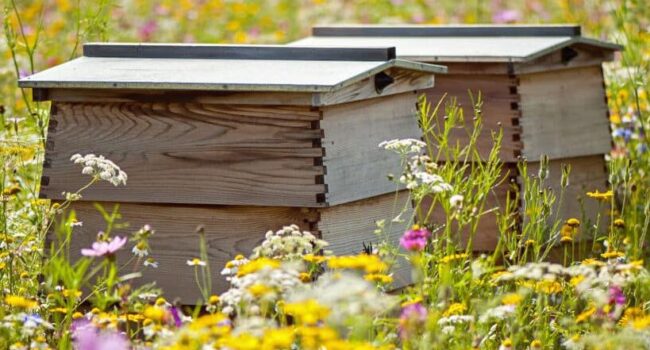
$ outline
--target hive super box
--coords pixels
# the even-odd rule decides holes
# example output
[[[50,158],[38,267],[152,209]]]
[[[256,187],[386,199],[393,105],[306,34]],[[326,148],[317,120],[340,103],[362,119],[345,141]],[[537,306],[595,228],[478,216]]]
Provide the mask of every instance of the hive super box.
[[[465,107],[465,115],[472,115],[471,101],[468,95],[468,88],[476,95],[480,90],[483,98],[482,110],[484,130],[479,140],[479,149],[485,157],[493,146],[489,130],[503,130],[501,159],[520,185],[515,165],[520,155],[529,160],[529,172],[536,175],[542,153],[550,157],[550,184],[556,194],[560,192],[561,164],[571,164],[570,186],[566,189],[561,211],[561,218],[581,217],[581,206],[575,198],[585,197],[585,191],[606,190],[607,175],[604,158],[611,148],[608,112],[602,67],[602,63],[613,59],[614,52],[622,48],[618,45],[583,37],[579,26],[569,25],[526,26],[522,25],[427,26],[412,26],[343,25],[314,27],[312,36],[289,45],[320,47],[325,46],[352,47],[367,45],[396,46],[398,57],[415,61],[442,64],[448,67],[448,74],[436,76],[436,87],[425,91],[433,105],[446,93],[457,98],[459,103]],[[493,219],[482,221],[474,246],[476,250],[490,250],[496,246],[497,228]],[[508,191],[507,183],[495,189],[489,205],[504,205]],[[584,206],[586,215],[594,219],[599,208],[597,202],[586,200]],[[468,138],[467,130],[457,130],[456,139],[462,142]]]
[[[395,185],[386,179],[386,173],[398,171],[399,158],[377,146],[381,141],[397,138],[420,138],[415,112],[418,90],[434,87],[433,73],[446,71],[444,67],[396,59],[394,48],[307,48],[280,46],[86,44],[83,57],[20,80],[21,87],[32,88],[34,99],[51,101],[51,114],[41,191],[43,197],[61,202],[63,191],[76,191],[89,180],[69,158],[74,153],[103,155],[117,163],[129,175],[127,186],[117,188],[103,181],[83,192],[83,200],[72,205],[84,225],[74,229],[73,253],[90,246],[105,223],[93,206],[95,201],[110,209],[116,202],[129,228],[113,232],[123,236],[148,223],[157,231],[150,244],[160,267],[146,272],[144,281],[156,281],[169,297],[178,297],[190,304],[198,297],[192,269],[184,262],[198,255],[197,225],[204,225],[216,292],[227,287],[218,273],[225,262],[239,253],[247,253],[262,240],[265,232],[293,223],[322,235],[336,254],[358,253],[374,236],[375,220],[392,217]],[[393,240],[400,236],[404,228],[394,225],[390,234]],[[409,274],[397,271],[398,283]],[[130,248],[119,253],[128,259]]]

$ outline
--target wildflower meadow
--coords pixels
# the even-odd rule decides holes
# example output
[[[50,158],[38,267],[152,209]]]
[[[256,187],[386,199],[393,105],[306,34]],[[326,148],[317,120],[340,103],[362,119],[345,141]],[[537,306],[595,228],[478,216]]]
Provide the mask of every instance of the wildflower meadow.
[[[406,349],[570,349],[650,349],[650,236],[650,95],[650,2],[643,0],[493,0],[489,1],[371,0],[347,1],[339,0],[3,0],[0,55],[0,349],[70,349],[93,350],[154,349]],[[567,198],[563,192],[573,175],[569,169],[562,171],[560,188],[550,188],[548,159],[520,159],[516,167],[524,183],[508,184],[507,170],[499,158],[502,135],[494,131],[488,157],[479,156],[478,135],[484,131],[480,92],[474,90],[475,104],[470,110],[460,108],[453,95],[434,102],[421,98],[416,116],[424,138],[386,140],[376,146],[402,162],[401,172],[375,174],[406,189],[417,216],[395,204],[393,214],[376,222],[377,245],[359,247],[357,255],[334,256],[321,236],[289,218],[282,229],[240,234],[264,237],[252,252],[241,252],[221,267],[211,262],[203,226],[185,234],[199,237],[194,256],[176,270],[193,277],[195,284],[182,287],[198,291],[197,305],[184,305],[170,298],[154,283],[139,283],[143,271],[163,268],[150,244],[158,239],[156,219],[141,227],[126,227],[117,209],[97,207],[107,224],[92,243],[77,253],[70,250],[85,219],[69,208],[90,187],[102,184],[128,188],[129,178],[118,162],[99,154],[75,154],[69,159],[87,185],[65,191],[64,200],[55,202],[38,197],[45,152],[48,148],[49,102],[34,101],[31,89],[19,89],[16,80],[80,56],[83,43],[101,41],[119,42],[286,43],[309,34],[312,25],[326,23],[399,23],[422,24],[473,23],[577,23],[587,35],[625,45],[614,62],[604,64],[613,146],[607,157],[608,190],[585,189],[579,198]],[[481,234],[479,222],[491,221],[499,232],[495,250],[475,253],[472,240]],[[596,216],[562,217],[557,210],[560,201],[598,205]],[[508,201],[492,208],[488,199],[497,185],[510,187]],[[410,283],[395,290],[393,270],[396,266],[409,269]],[[449,141],[453,130],[466,129],[470,142],[460,146]],[[403,225],[404,233],[395,244],[384,238],[392,225]],[[445,214],[441,220],[429,218],[433,207]],[[223,292],[213,287],[217,279],[228,284]],[[539,171],[528,168],[528,162],[539,162]]]

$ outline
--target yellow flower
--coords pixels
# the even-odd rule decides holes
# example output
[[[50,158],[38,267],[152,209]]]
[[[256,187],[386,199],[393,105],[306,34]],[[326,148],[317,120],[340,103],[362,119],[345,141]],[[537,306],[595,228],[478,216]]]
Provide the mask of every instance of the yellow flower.
[[[307,254],[303,256],[303,260],[307,261],[308,262],[317,264],[321,263],[326,260],[327,260],[327,258],[323,256],[311,254]]]
[[[515,293],[511,293],[503,296],[501,300],[502,304],[507,305],[517,305],[521,303],[521,301],[525,298],[519,294]]]
[[[311,281],[311,277],[309,273],[303,272],[302,271],[299,275],[300,280],[304,283],[310,282]]]
[[[63,307],[58,307],[56,308],[52,308],[48,310],[53,313],[67,314],[68,311],[69,310]]]
[[[531,340],[530,347],[532,349],[540,349],[542,348],[542,344],[540,340],[536,339],[532,341]]]
[[[155,304],[157,306],[162,306],[166,305],[167,301],[162,297],[160,297],[156,299]]]
[[[617,251],[607,251],[609,252],[602,253],[601,256],[602,257],[606,259],[613,259],[621,257],[624,257],[625,255],[624,253]]]
[[[401,305],[402,308],[407,307],[407,306],[415,304],[420,303],[423,301],[422,297],[415,297],[417,298],[403,302]]]
[[[578,286],[584,279],[585,281],[585,276],[583,275],[579,275],[572,277],[570,280],[570,284],[575,287],[576,286]]]
[[[613,225],[618,228],[623,228],[625,227],[625,223],[623,219],[617,218],[619,219],[614,220]]]
[[[578,315],[575,320],[577,324],[578,323],[581,323],[587,320],[596,312],[596,308],[595,307],[591,307],[586,310]]]
[[[580,225],[580,221],[578,219],[574,218],[571,218],[566,221],[566,224],[572,227],[578,227]]]
[[[603,262],[592,258],[587,258],[582,261],[581,264],[587,266],[603,266],[607,265]]]
[[[312,325],[324,320],[330,313],[329,308],[321,305],[316,301],[311,299],[305,301],[294,303],[287,303],[283,306],[283,310],[286,314],[294,317],[298,324],[307,325]]]
[[[594,199],[602,201],[608,201],[612,198],[613,194],[614,193],[610,190],[603,192],[602,193],[597,190],[594,192],[587,192],[587,196]]]
[[[393,280],[392,276],[379,273],[381,274],[368,274],[363,277],[367,280],[367,281],[379,283],[387,284],[392,282]]]
[[[68,297],[79,298],[82,296],[82,292],[76,289],[64,289],[62,293],[64,297]]]
[[[513,344],[511,339],[510,338],[505,338],[501,344],[502,347],[507,348],[511,348]]]
[[[240,254],[239,254],[235,256],[234,260],[243,260],[245,259],[244,255]]]
[[[536,241],[532,239],[529,239],[525,241],[524,245],[527,246],[531,246],[535,244],[536,242]]]
[[[248,288],[249,293],[255,297],[257,298],[267,294],[272,291],[272,288],[260,283],[256,283]]]
[[[625,326],[638,319],[642,318],[646,316],[644,310],[638,307],[628,307],[624,312],[621,318],[618,323],[622,326]]]
[[[649,328],[650,328],[650,316],[644,316],[644,317],[636,319],[632,322],[632,327],[637,330],[643,330]]]
[[[555,281],[545,280],[543,280],[536,283],[535,288],[538,292],[541,292],[547,294],[554,294],[558,293],[562,291],[562,286],[559,282]]]
[[[75,319],[79,319],[85,316],[80,312],[77,311],[72,314],[72,318]]]
[[[143,312],[143,316],[147,318],[160,323],[161,322],[165,319],[166,314],[165,310],[161,307],[155,306],[147,306]]]
[[[462,303],[452,303],[443,313],[443,317],[449,317],[455,315],[462,315],[466,310],[467,312],[467,307]]]
[[[216,295],[212,295],[209,297],[208,304],[212,305],[216,305],[220,301],[220,297]]]
[[[468,257],[468,254],[464,253],[459,253],[461,254],[452,254],[444,257],[440,259],[440,263],[443,264],[447,264],[454,261],[465,259]]]
[[[290,349],[295,337],[295,333],[293,328],[281,328],[279,329],[269,329],[265,331],[262,341],[261,349],[270,350],[279,350]]]
[[[13,295],[9,295],[5,297],[5,303],[10,306],[23,309],[33,309],[37,307],[38,303],[37,302],[20,296]]]
[[[328,261],[328,266],[332,269],[355,269],[364,270],[367,274],[381,273],[387,270],[388,266],[384,263],[381,260],[377,255],[361,254],[360,255],[332,257]]]
[[[562,236],[560,240],[561,243],[571,243],[573,242],[573,238],[569,236]]]
[[[280,267],[280,263],[279,261],[267,258],[260,258],[251,261],[239,267],[236,275],[240,277],[251,273],[257,272],[266,268],[275,269]]]

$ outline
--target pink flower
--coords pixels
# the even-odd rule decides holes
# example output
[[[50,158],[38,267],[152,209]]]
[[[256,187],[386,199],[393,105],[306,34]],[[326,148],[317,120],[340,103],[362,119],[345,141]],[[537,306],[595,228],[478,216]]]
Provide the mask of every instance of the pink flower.
[[[510,10],[507,9],[499,11],[493,15],[492,21],[495,23],[513,23],[518,21],[521,20],[521,16],[519,11],[515,10]]]
[[[400,245],[405,249],[409,251],[420,251],[424,249],[427,243],[428,239],[432,233],[425,228],[421,228],[415,224],[411,230],[406,231],[400,240]]]
[[[95,326],[89,321],[84,319],[74,321],[71,327],[73,342],[73,348],[76,350],[126,350],[130,349],[129,342],[123,334],[114,331],[106,330],[102,331]]]
[[[91,249],[86,248],[81,250],[81,254],[85,256],[92,257],[110,256],[114,254],[118,250],[124,246],[127,241],[127,237],[115,237],[109,242],[94,242]]]
[[[400,316],[399,321],[399,334],[402,339],[406,339],[412,335],[412,333],[417,333],[417,330],[426,323],[428,313],[426,308],[419,302],[415,302],[403,306]]]

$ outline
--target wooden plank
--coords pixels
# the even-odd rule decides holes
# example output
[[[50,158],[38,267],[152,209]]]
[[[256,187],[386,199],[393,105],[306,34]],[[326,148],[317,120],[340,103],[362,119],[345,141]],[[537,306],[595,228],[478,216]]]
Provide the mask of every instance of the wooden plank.
[[[553,160],[549,164],[549,180],[547,180],[548,187],[559,197],[561,188],[562,163],[571,165],[571,170],[569,178],[569,186],[565,189],[563,202],[561,204],[560,215],[559,220],[564,221],[570,218],[577,218],[583,221],[587,218],[594,221],[600,209],[602,218],[601,223],[609,216],[609,212],[603,212],[609,209],[607,205],[601,207],[598,201],[591,199],[586,196],[586,192],[597,190],[603,192],[608,190],[607,182],[608,177],[604,155],[588,156]],[[529,162],[528,167],[530,174],[537,174],[539,170],[539,162]],[[554,211],[560,203],[558,198],[554,206]],[[583,211],[586,216],[583,218]]]
[[[321,127],[324,131],[322,145],[325,150],[323,161],[326,168],[325,182],[328,187],[326,202],[330,205],[336,205],[392,192],[396,190],[396,185],[385,178],[389,173],[400,174],[400,158],[394,153],[378,148],[379,143],[390,139],[413,138],[419,139],[421,135],[417,120],[415,107],[417,96],[412,93],[404,93],[380,99],[375,99],[328,107],[324,108]]]
[[[543,73],[521,75],[519,90],[521,97],[523,154],[529,161],[537,161],[542,153],[553,159],[608,153],[611,147],[611,138],[609,130],[608,109],[605,99],[601,67],[586,67],[581,68]]]
[[[134,58],[161,58],[184,59],[215,59],[246,60],[284,60],[303,61],[307,60],[326,61],[387,61],[396,58],[395,47],[329,47],[325,48],[307,47],[293,47],[281,45],[235,45],[213,44],[168,44],[146,43],[88,43],[83,45],[83,55],[89,57]]]
[[[496,248],[500,234],[497,223],[497,211],[503,214],[507,200],[508,193],[511,190],[510,185],[507,181],[493,189],[486,200],[484,211],[491,211],[482,216],[479,220],[478,227],[472,241],[473,251],[478,252],[488,252],[492,251]],[[446,224],[446,216],[443,209],[438,206],[431,213],[428,222],[435,227]],[[429,211],[432,203],[430,199],[426,199],[422,202],[420,212],[424,218]],[[465,248],[468,242],[469,236],[469,232],[466,228],[464,231],[460,232],[460,247]],[[454,226],[452,231],[455,235],[459,234],[458,226]],[[510,175],[515,176],[515,174]]]
[[[229,106],[172,103],[81,103],[75,104],[57,103],[53,120],[56,126],[51,128],[50,141],[54,148],[47,151],[46,158],[49,166],[43,170],[49,182],[42,191],[48,198],[61,199],[63,191],[73,191],[83,186],[90,178],[81,175],[81,168],[68,160],[73,153],[91,153],[103,155],[115,162],[130,176],[126,187],[115,187],[102,181],[83,192],[85,200],[155,203],[304,206],[319,206],[316,198],[325,192],[325,186],[315,180],[323,175],[323,167],[319,165],[323,150],[318,145],[322,133],[318,128],[319,112],[297,107],[284,107]]]
[[[394,26],[378,25],[351,25],[329,26],[317,26],[312,28],[312,36],[347,37],[347,36],[356,37],[366,36],[373,37],[383,37],[381,36],[396,37],[404,36],[411,37],[434,37],[438,36],[453,37],[465,36],[476,37],[483,37],[506,36],[514,37],[521,36],[525,37],[548,36],[577,36],[581,35],[581,27],[576,25],[490,25],[480,24],[482,25],[398,25]]]
[[[450,102],[454,96],[463,110],[467,128],[453,130],[451,134],[451,143],[465,145],[469,143],[469,135],[472,131],[472,119],[474,115],[473,104],[468,92],[469,89],[476,100],[480,90],[483,100],[482,110],[483,128],[478,140],[478,146],[481,157],[486,160],[493,145],[491,133],[503,130],[503,136],[500,156],[503,162],[516,162],[522,148],[520,140],[521,129],[518,124],[518,98],[515,80],[505,75],[480,75],[469,77],[457,74],[438,75],[436,85],[433,89],[426,90],[428,100],[434,107],[446,92],[447,96],[446,101]],[[444,109],[439,112],[439,116],[444,116]],[[442,119],[438,122],[443,123]]]
[[[614,50],[605,50],[601,48],[597,48],[584,44],[574,44],[561,49],[556,50],[526,62],[518,63],[514,64],[513,68],[514,74],[529,74],[555,70],[573,69],[587,67],[600,67],[604,61],[614,61]]]
[[[163,289],[168,300],[179,298],[186,304],[194,304],[200,296],[194,277],[194,268],[186,265],[186,261],[199,256],[199,238],[195,231],[198,225],[203,225],[205,231],[214,293],[221,293],[229,287],[220,272],[227,261],[233,259],[236,254],[248,255],[264,238],[264,234],[269,230],[277,230],[283,226],[294,223],[307,230],[317,218],[316,211],[296,208],[224,206],[182,206],[160,205],[120,204],[121,222],[129,224],[128,228],[118,228],[111,234],[126,237],[147,223],[156,231],[149,242],[152,250],[152,257],[160,263],[157,269],[145,268],[143,278],[134,281],[138,284],[154,282]],[[90,202],[75,202],[72,207],[83,225],[74,228],[71,253],[74,259],[79,257],[80,249],[88,247],[95,241],[97,232],[105,229],[105,223],[101,215]],[[117,254],[118,262],[124,263],[132,257],[131,249],[133,242],[129,244]],[[114,203],[101,203],[106,210],[112,210]],[[132,267],[127,267],[125,273],[132,271]]]
[[[200,92],[177,90],[135,90],[79,89],[58,89],[47,89],[47,99],[57,102],[133,102],[157,102],[162,101],[184,103],[219,104],[238,105],[257,105],[272,106],[276,105],[291,106],[312,106],[313,93],[266,92],[246,92],[204,91]],[[299,118],[298,113],[294,118]]]
[[[434,75],[411,70],[396,69],[392,69],[386,72],[388,76],[394,79],[394,82],[386,87],[381,91],[377,91],[375,81],[375,77],[369,78],[330,93],[324,93],[314,94],[314,101],[313,105],[318,106],[334,105],[373,98],[380,97],[407,92],[413,92],[417,90],[434,87]]]
[[[398,194],[389,194],[332,207],[320,209],[320,219],[317,227],[321,233],[323,239],[330,243],[328,249],[337,255],[351,255],[363,252],[364,244],[376,247],[380,242],[385,241],[395,246],[399,246],[399,240],[408,226],[413,213],[408,192],[402,191]],[[411,266],[405,259],[399,259],[391,270],[394,279],[393,288],[399,288],[411,283]],[[374,233],[377,220],[385,220],[386,230],[385,235],[378,235]],[[392,219],[397,216],[403,207],[407,207],[407,212],[401,216],[406,221],[403,223],[391,223]]]

